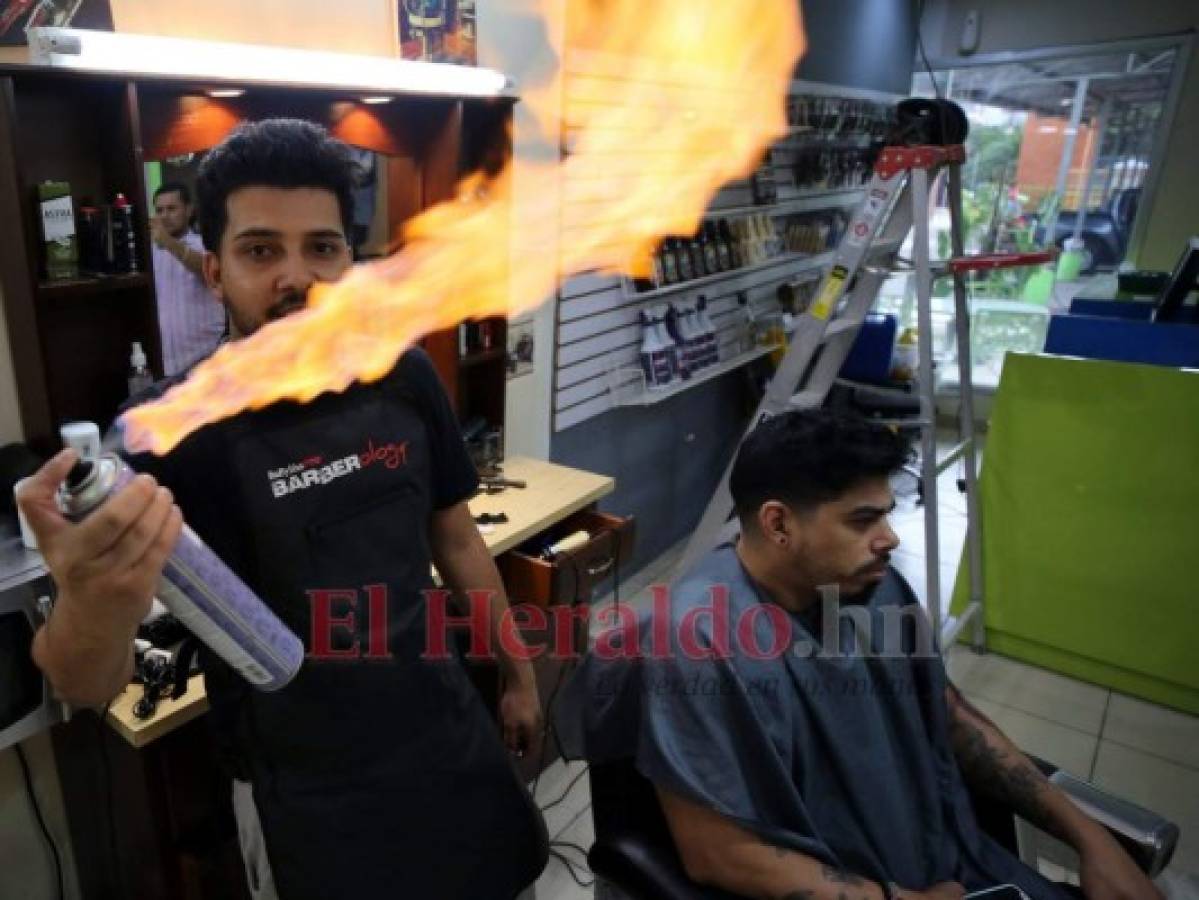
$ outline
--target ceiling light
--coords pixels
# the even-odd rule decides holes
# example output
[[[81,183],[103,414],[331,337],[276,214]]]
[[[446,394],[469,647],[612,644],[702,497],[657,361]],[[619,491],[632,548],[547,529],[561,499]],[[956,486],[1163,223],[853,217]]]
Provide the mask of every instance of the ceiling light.
[[[361,98],[361,101],[366,104],[373,105],[380,105],[392,102],[393,97],[385,96],[366,96]]]
[[[245,89],[234,89],[214,89],[205,91],[206,95],[214,99],[233,98],[239,97],[245,94]]]
[[[465,97],[495,97],[509,92],[510,84],[504,75],[492,69],[368,56],[252,45],[62,28],[40,27],[29,30],[30,63],[56,68],[201,82],[208,79],[266,85],[345,89],[356,92]]]

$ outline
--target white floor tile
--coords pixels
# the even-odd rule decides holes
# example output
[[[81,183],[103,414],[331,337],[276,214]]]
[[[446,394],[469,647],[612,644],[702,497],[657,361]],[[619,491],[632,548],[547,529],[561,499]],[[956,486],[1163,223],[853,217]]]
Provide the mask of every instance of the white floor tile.
[[[1143,806],[1175,822],[1181,830],[1180,843],[1170,870],[1178,874],[1199,875],[1199,772],[1122,745],[1106,741],[1101,742],[1092,781],[1099,787],[1125,799]]]
[[[594,897],[594,886],[583,887],[575,881],[565,863],[551,855],[548,865],[536,885],[536,900],[579,900]],[[593,821],[589,807],[582,810],[556,839],[577,845],[588,851],[594,841]],[[554,847],[554,849],[572,862],[576,876],[584,882],[591,882],[593,877],[586,865],[585,855],[571,848]]]
[[[554,839],[575,820],[579,813],[590,806],[590,784],[588,775],[583,773],[564,800],[544,812],[548,833]],[[571,781],[587,767],[582,761],[569,763],[558,760],[545,770],[538,783],[535,798],[538,805],[543,809],[563,795]]]
[[[1014,743],[1024,751],[1052,763],[1085,780],[1089,777],[1098,741],[1097,737],[995,702],[982,697],[970,696],[970,700]]]
[[[1114,692],[1101,737],[1106,740],[1144,751],[1199,771],[1199,718]]]
[[[949,651],[948,666],[950,675],[955,684],[967,694],[984,698],[1092,735],[1099,735],[1110,692],[1106,689],[994,654],[977,654],[959,644]]]

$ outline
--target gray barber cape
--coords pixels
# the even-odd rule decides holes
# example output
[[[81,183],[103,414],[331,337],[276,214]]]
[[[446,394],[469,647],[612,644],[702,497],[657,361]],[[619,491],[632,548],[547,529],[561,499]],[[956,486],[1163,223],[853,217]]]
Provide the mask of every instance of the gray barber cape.
[[[731,544],[716,549],[671,590],[667,615],[642,613],[598,642],[563,690],[555,720],[566,755],[598,763],[632,757],[639,772],[660,787],[707,806],[774,845],[795,850],[851,873],[917,890],[954,879],[970,890],[1006,883],[1015,883],[1034,899],[1068,897],[979,830],[950,747],[945,696],[947,675],[929,640],[927,621],[908,584],[893,570],[854,615],[869,626],[853,625],[845,610],[828,625],[820,610],[795,616],[765,599],[747,577]],[[727,588],[729,620],[727,629],[709,612]],[[726,643],[731,653],[725,658],[697,658],[721,650]],[[825,647],[815,648],[827,629]],[[789,636],[784,652],[775,648]]]

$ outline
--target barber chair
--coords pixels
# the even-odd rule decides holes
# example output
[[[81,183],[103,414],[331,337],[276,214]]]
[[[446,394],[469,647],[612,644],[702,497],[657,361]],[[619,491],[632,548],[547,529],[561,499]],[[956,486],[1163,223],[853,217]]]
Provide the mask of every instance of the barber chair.
[[[587,859],[597,881],[596,900],[738,900],[733,894],[696,885],[685,874],[651,783],[637,772],[631,759],[591,766],[590,779],[596,839]],[[1179,837],[1178,827],[1149,811],[1102,792],[1047,763],[1035,760],[1050,780],[1063,789],[1081,808],[1108,828],[1147,875],[1154,877],[1169,864]],[[973,800],[980,824],[986,832],[1014,853],[1020,853],[1017,821],[1011,810],[977,795]],[[1025,856],[1025,862],[1036,863]]]

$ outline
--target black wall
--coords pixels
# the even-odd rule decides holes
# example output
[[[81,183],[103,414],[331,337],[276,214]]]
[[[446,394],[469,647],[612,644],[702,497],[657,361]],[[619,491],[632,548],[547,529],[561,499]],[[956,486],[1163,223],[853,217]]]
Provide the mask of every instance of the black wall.
[[[614,514],[637,516],[636,553],[633,562],[621,572],[622,580],[655,559],[687,535],[702,514],[758,400],[748,382],[753,365],[693,389],[660,404],[643,408],[621,408],[592,419],[553,436],[551,457],[554,462],[615,477],[616,491],[600,502],[601,509]]]
[[[802,7],[808,43],[807,51],[798,68],[797,78],[904,95],[909,91],[916,50],[916,0],[803,0]]]

